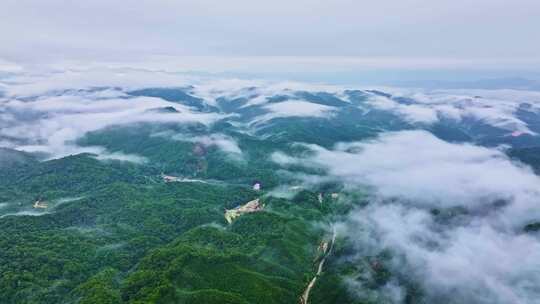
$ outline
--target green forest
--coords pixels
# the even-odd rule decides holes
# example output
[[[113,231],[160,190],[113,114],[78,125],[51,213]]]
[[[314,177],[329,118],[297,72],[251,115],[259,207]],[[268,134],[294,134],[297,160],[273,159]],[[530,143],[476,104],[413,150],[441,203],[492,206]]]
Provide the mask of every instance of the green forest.
[[[229,99],[217,98],[215,106],[206,104],[202,100],[175,89],[143,89],[129,92],[134,96],[158,97],[171,102],[181,102],[204,112],[219,111],[238,114],[212,124],[192,123],[135,123],[109,126],[88,132],[71,144],[84,148],[102,147],[109,153],[139,156],[135,161],[102,158],[97,153],[85,152],[54,158],[7,148],[0,148],[0,303],[13,304],[71,303],[75,304],[228,303],[232,304],[299,303],[327,304],[340,303],[364,304],[393,302],[381,294],[380,289],[398,283],[404,290],[403,301],[408,304],[425,303],[425,289],[408,273],[392,273],[390,265],[397,257],[389,250],[359,255],[354,247],[354,235],[336,234],[335,226],[352,211],[371,204],[368,188],[351,187],[339,180],[327,178],[327,168],[309,163],[280,163],[274,160],[275,153],[302,160],[314,156],[309,144],[331,149],[338,143],[373,139],[383,132],[421,128],[444,140],[459,144],[472,140],[489,147],[498,145],[501,131],[476,121],[465,128],[447,120],[431,125],[416,125],[391,112],[373,109],[367,114],[360,108],[366,100],[367,92],[347,90],[348,104],[331,94],[298,92],[295,98],[306,99],[315,104],[342,108],[332,119],[313,117],[276,118],[247,132],[243,128],[252,118],[265,113],[259,106],[245,107],[246,98]],[[530,165],[537,173],[540,169],[539,149],[530,142],[519,143],[505,151],[512,161]],[[441,207],[430,210],[435,223],[452,223],[469,214],[464,207]],[[525,233],[538,233],[540,222],[533,221],[521,229]],[[160,115],[173,115],[178,112],[173,107],[156,109]],[[291,97],[275,95],[267,103],[278,103]],[[239,215],[230,224],[225,218],[228,211]],[[479,130],[488,134],[475,137]],[[233,142],[238,148],[225,146]],[[261,189],[252,187],[257,182]]]

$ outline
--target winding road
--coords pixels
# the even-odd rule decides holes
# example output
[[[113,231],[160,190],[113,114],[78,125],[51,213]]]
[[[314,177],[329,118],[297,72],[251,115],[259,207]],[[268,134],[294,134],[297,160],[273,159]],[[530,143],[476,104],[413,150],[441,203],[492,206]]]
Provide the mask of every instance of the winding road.
[[[324,256],[321,260],[318,265],[317,271],[315,275],[312,279],[307,286],[305,290],[302,294],[299,300],[300,304],[308,304],[309,296],[312,289],[314,287],[317,280],[321,274],[323,270],[325,261],[330,255],[333,249],[334,243],[335,243],[336,233],[335,228],[333,228],[333,233],[331,241],[327,251],[326,251]]]

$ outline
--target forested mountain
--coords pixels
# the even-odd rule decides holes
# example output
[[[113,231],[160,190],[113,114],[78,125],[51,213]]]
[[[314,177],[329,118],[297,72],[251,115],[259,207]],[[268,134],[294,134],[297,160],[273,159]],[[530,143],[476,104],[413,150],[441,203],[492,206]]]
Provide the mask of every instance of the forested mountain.
[[[113,83],[109,86],[57,83],[50,80],[45,88],[7,81],[0,99],[0,226],[0,303],[9,303],[445,303],[509,303],[521,303],[540,295],[538,260],[540,214],[534,204],[540,198],[537,173],[540,167],[540,94],[532,92],[462,91],[417,91],[392,89],[368,89],[290,84],[227,85],[202,82],[141,86]],[[500,244],[520,245],[523,250],[498,257],[506,264],[520,264],[521,270],[494,264],[484,259]],[[457,271],[470,266],[472,280]]]

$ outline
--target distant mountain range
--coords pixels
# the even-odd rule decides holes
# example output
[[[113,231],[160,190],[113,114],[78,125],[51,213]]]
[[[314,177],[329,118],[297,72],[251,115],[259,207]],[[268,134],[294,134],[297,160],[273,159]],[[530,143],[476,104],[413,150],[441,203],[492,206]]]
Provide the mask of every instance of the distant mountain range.
[[[0,97],[0,268],[0,298],[3,303],[140,304],[144,303],[265,304],[298,303],[322,304],[411,303],[535,303],[527,300],[540,298],[540,208],[540,156],[540,92],[533,90],[539,83],[523,79],[497,79],[467,83],[431,83],[437,90],[402,88],[364,88],[296,83],[269,83],[234,79],[193,81],[153,74],[121,83],[134,73],[96,75],[87,86],[78,75],[5,84]]]

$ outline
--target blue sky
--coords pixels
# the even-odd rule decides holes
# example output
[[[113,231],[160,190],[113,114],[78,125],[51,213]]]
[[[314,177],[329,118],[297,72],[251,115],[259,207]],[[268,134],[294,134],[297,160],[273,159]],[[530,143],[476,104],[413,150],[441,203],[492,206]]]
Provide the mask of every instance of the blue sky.
[[[293,0],[255,1],[233,0],[226,1],[196,0],[173,1],[165,0],[74,1],[60,0],[3,0],[0,27],[0,67],[9,65],[60,64],[99,64],[138,66],[159,69],[273,75],[330,75],[335,73],[377,76],[377,72],[394,77],[414,75],[417,70],[422,77],[452,78],[456,75],[486,77],[520,76],[535,77],[540,69],[540,41],[538,31],[540,27],[540,1],[534,0],[437,0],[366,1],[360,0]]]

